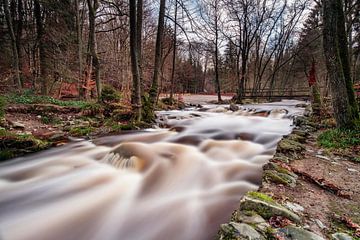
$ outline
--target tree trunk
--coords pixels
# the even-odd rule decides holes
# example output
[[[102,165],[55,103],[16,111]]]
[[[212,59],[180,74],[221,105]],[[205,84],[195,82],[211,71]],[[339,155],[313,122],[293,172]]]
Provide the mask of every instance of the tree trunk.
[[[339,30],[341,20],[339,18],[340,14],[339,11],[342,11],[342,4],[340,0],[323,0],[323,45],[329,79],[332,102],[336,121],[339,128],[351,128],[354,124],[353,120],[354,120],[349,100],[344,71],[346,71],[346,66],[344,69],[343,66],[342,59],[340,55],[340,50],[342,38],[338,36],[343,32]],[[347,51],[347,47],[341,50]]]
[[[142,55],[142,45],[143,25],[143,0],[137,0],[136,19],[136,34],[137,42],[136,40],[137,46],[137,58],[139,75],[140,93],[142,95],[144,95],[144,88],[145,88],[143,79],[142,62],[143,62]]]
[[[357,103],[354,92],[353,86],[353,82],[351,76],[351,67],[350,59],[348,51],[349,48],[347,34],[345,28],[345,18],[342,6],[342,1],[338,0],[338,4],[337,17],[338,19],[337,24],[338,48],[339,53],[343,71],[345,79],[346,86],[352,117],[355,119],[359,118],[359,112]]]
[[[47,60],[45,43],[44,34],[43,18],[41,15],[41,6],[39,0],[34,0],[34,14],[36,22],[37,34],[37,39],[39,50],[40,73],[41,89],[41,94],[46,95],[48,94],[48,74],[49,76],[48,69],[48,64]]]
[[[222,102],[221,95],[221,89],[219,75],[219,54],[218,43],[219,37],[218,30],[219,32],[218,25],[218,20],[216,15],[215,20],[215,78],[216,90],[219,104],[220,103]],[[215,8],[215,12],[217,15],[217,11]]]
[[[78,46],[77,45],[78,55],[78,72],[79,70],[78,77],[78,84],[79,98],[83,98],[84,96],[84,92],[82,87],[83,69],[82,47],[82,35],[81,24],[80,13],[79,0],[75,0],[76,21],[77,38],[77,42]]]
[[[137,123],[141,121],[141,109],[140,82],[139,62],[138,55],[139,52],[137,48],[142,45],[138,43],[142,39],[137,39],[137,26],[136,15],[137,17],[136,10],[136,0],[130,0],[129,7],[130,32],[130,44],[131,64],[132,76],[133,82],[131,98],[132,108],[134,112],[134,119]]]
[[[176,61],[176,53],[177,35],[177,8],[178,10],[177,0],[175,0],[175,1],[174,26],[173,43],[173,53],[172,64],[171,81],[170,98],[172,100],[173,100],[174,88],[174,83],[175,71],[176,65],[175,67]]]
[[[3,0],[5,16],[8,27],[9,34],[11,39],[12,50],[13,54],[13,66],[15,73],[15,83],[21,90],[21,82],[19,65],[18,50],[18,48],[17,43],[14,31],[12,17],[9,10],[9,4],[7,0]]]
[[[165,8],[166,0],[160,0],[160,5],[159,14],[158,25],[156,41],[155,54],[155,59],[154,70],[151,88],[149,94],[149,109],[145,109],[147,117],[146,121],[152,121],[156,118],[155,117],[154,111],[156,106],[156,100],[157,98],[159,85],[158,82],[160,70],[162,57],[162,46],[164,31],[164,26]]]
[[[92,66],[94,69],[95,80],[97,92],[97,96],[99,100],[100,99],[101,93],[100,70],[100,63],[96,50],[96,43],[95,26],[96,12],[98,8],[99,5],[98,0],[93,0],[93,3],[91,3],[91,0],[87,0],[89,11],[89,31],[88,48],[89,50],[88,55],[91,56],[92,62]]]

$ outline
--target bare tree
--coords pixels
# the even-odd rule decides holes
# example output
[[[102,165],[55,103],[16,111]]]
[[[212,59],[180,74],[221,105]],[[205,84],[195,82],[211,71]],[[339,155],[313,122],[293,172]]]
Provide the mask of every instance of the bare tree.
[[[139,54],[139,46],[141,46],[141,39],[138,39],[139,35],[138,29],[137,18],[138,14],[136,12],[136,0],[130,0],[129,9],[130,31],[130,44],[131,64],[133,80],[132,94],[131,97],[132,107],[134,111],[134,118],[137,122],[141,121],[141,105],[140,86],[141,84],[140,79],[139,58],[138,60]],[[143,10],[138,9],[139,12]]]
[[[16,38],[13,26],[13,22],[11,14],[9,10],[9,4],[7,0],[3,0],[4,9],[6,21],[8,26],[8,29],[11,40],[12,45],[13,61],[13,66],[15,73],[16,78],[15,82],[16,83],[20,89],[22,87],[20,74],[19,63],[19,56],[18,51],[19,47],[17,44]]]

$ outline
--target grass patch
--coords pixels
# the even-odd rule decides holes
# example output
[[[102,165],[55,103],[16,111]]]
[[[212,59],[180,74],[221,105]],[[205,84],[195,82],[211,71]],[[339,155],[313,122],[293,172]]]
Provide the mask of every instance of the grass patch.
[[[48,96],[37,95],[29,93],[25,93],[21,95],[17,94],[10,94],[5,96],[5,100],[6,99],[8,103],[19,104],[52,104],[60,106],[69,106],[78,107],[82,108],[88,104],[86,101],[64,101]]]
[[[266,202],[276,204],[275,200],[274,200],[269,196],[263,193],[258,192],[254,191],[251,191],[247,193],[247,196],[251,197],[255,199],[261,200]]]
[[[360,128],[355,128],[357,129],[351,130],[330,129],[324,132],[319,135],[317,140],[320,146],[327,148],[336,149],[341,148],[339,149],[344,149],[355,146],[360,145]]]

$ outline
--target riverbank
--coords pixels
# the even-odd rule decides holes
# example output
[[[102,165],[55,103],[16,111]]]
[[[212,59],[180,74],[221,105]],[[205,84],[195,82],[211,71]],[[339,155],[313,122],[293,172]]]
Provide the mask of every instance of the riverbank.
[[[295,120],[296,126],[291,134],[285,137],[279,142],[276,153],[269,163],[264,166],[262,184],[257,192],[250,192],[240,200],[239,208],[235,211],[229,223],[221,225],[219,233],[219,239],[280,239],[285,240],[296,239],[300,240],[323,239],[360,239],[360,171],[358,133],[355,133],[354,139],[345,139],[354,145],[341,147],[340,141],[333,146],[325,139],[333,126],[332,119],[323,120],[307,117],[300,117]],[[322,144],[330,148],[325,148]]]

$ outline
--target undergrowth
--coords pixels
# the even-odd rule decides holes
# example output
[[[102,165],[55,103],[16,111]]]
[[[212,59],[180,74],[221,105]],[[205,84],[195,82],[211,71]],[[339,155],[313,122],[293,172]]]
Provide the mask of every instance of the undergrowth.
[[[9,94],[5,96],[5,100],[6,99],[8,103],[19,104],[52,104],[60,106],[71,106],[78,107],[82,108],[88,104],[86,101],[75,101],[73,100],[69,101],[65,101],[53,98],[54,97],[40,95],[36,95],[29,92],[25,92],[22,94]]]
[[[357,129],[351,130],[330,129],[320,134],[317,140],[320,146],[327,148],[334,149],[339,149],[337,148],[344,149],[349,148],[355,146],[360,145],[360,128],[358,127]]]

